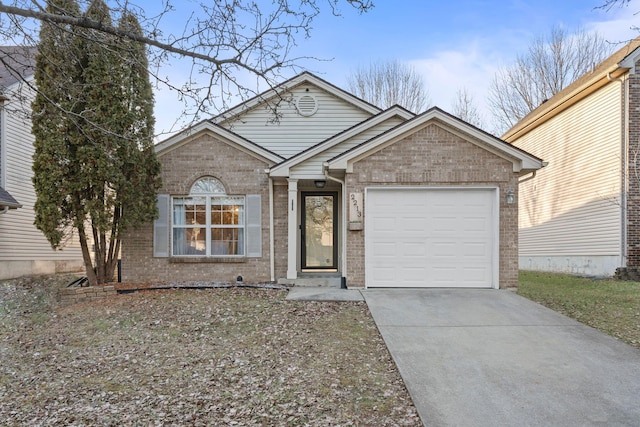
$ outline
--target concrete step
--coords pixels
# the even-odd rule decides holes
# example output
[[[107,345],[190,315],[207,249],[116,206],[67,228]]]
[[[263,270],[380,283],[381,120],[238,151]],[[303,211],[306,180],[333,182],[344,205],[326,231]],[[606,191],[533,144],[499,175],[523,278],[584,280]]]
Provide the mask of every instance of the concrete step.
[[[290,285],[289,286],[293,285],[297,287],[318,287],[337,288],[341,288],[341,277],[325,277],[315,276],[313,277],[299,277],[296,279],[282,279],[278,280],[279,285],[280,284]]]

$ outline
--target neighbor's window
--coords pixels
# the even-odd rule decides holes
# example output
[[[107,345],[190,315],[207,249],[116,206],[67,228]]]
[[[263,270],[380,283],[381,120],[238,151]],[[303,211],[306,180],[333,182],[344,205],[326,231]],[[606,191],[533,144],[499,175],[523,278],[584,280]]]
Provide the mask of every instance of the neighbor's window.
[[[227,196],[224,187],[216,178],[208,177],[199,180],[193,184],[189,196],[183,197],[173,197],[172,202],[173,219],[172,223],[173,236],[172,255],[177,256],[195,255],[200,256],[245,256],[245,196]]]

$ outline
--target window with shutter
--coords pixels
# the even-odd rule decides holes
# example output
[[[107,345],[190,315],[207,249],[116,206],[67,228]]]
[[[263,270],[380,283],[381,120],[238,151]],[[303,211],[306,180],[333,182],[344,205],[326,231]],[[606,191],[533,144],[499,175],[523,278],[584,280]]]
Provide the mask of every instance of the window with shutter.
[[[262,257],[261,216],[261,195],[227,195],[224,185],[214,177],[203,177],[194,183],[188,196],[172,197],[171,202],[171,256],[224,257]]]

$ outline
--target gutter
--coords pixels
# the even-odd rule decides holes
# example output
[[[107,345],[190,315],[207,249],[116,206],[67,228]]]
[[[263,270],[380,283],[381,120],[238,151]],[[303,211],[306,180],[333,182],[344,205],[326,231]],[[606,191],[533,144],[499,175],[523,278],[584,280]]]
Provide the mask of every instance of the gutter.
[[[529,176],[525,176],[527,177],[518,180],[518,184],[520,184],[526,182],[535,178],[537,174],[538,169],[537,169],[527,173],[528,174],[532,174]],[[550,163],[548,162],[542,161],[541,163],[541,167],[539,168],[543,168],[545,167]]]
[[[587,97],[610,82],[612,77],[615,79],[625,74],[629,70],[615,65],[610,68],[606,71],[598,78],[569,94],[553,108],[543,111],[527,122],[527,124],[503,135],[502,139],[510,143],[528,133],[541,124],[549,120],[566,109]]]

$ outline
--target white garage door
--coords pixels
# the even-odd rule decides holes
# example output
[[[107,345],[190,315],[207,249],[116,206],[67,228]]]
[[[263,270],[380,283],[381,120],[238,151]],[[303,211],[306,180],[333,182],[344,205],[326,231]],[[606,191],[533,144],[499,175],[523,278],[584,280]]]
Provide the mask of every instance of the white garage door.
[[[440,189],[383,189],[367,189],[365,196],[365,277],[366,287],[465,287],[484,288],[497,287],[498,208],[495,189],[444,188]]]

